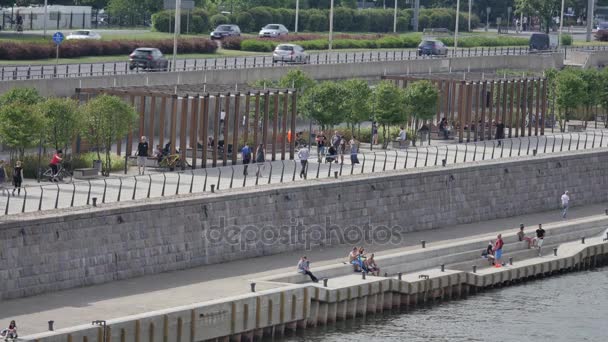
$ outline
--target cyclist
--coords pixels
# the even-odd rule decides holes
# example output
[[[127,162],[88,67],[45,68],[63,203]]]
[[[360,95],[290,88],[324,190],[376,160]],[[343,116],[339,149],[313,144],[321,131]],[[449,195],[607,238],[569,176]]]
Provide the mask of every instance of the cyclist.
[[[62,155],[62,150],[60,149],[56,151],[56,152],[53,156],[50,162],[49,166],[52,170],[52,176],[50,180],[54,181],[59,169],[59,165],[62,161],[63,160]]]

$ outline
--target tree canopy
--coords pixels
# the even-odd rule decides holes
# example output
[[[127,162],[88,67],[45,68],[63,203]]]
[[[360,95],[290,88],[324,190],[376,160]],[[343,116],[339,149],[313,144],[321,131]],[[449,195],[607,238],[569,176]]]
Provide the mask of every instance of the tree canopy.
[[[423,81],[419,81],[409,84],[405,90],[405,101],[408,112],[415,118],[421,120],[431,120],[436,115],[439,94],[437,88],[428,81],[424,80]]]

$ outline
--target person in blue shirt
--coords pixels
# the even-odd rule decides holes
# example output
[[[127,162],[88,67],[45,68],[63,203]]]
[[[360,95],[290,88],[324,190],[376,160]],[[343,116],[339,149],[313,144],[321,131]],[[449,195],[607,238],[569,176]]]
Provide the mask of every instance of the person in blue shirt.
[[[249,164],[251,160],[251,156],[252,152],[250,148],[246,142],[245,144],[241,150],[243,164],[244,166],[243,175],[247,176],[248,164]]]

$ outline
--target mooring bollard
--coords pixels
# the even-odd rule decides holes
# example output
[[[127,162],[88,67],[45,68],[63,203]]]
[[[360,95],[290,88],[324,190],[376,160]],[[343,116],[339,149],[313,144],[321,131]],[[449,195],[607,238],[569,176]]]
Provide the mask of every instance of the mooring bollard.
[[[473,273],[476,273],[477,269],[477,266],[475,265],[473,265],[472,268]]]
[[[251,283],[250,286],[251,288],[251,292],[255,292],[256,283]]]
[[[54,331],[54,327],[53,326],[54,322],[55,321],[51,320],[49,321],[48,322],[48,330],[50,331]]]
[[[323,279],[323,286],[326,287],[327,287],[328,283],[328,278],[324,278],[326,279]]]
[[[557,251],[558,249],[557,248],[553,248],[553,252],[554,256],[557,256]]]
[[[210,185],[211,189],[211,192],[214,193],[215,191],[215,185],[213,184]]]
[[[334,176],[337,180],[338,176],[338,171],[334,171]]]
[[[511,257],[509,257],[509,265],[511,265],[512,267],[513,263],[513,258]]]
[[[402,274],[400,271],[398,274],[398,279],[401,280],[402,280]]]
[[[537,150],[535,149],[533,149],[533,156],[536,156],[537,154]]]
[[[445,272],[445,265],[443,264],[439,265],[441,266],[441,272]]]
[[[442,159],[442,166],[445,167],[447,162],[446,159]]]
[[[386,271],[384,274],[384,277],[388,277],[388,273]]]
[[[93,206],[96,207],[97,207],[97,197],[93,197],[92,199],[93,203]]]
[[[581,237],[581,243],[584,244],[585,244],[585,237]]]
[[[422,249],[423,247],[424,249],[426,245],[426,241],[424,240],[419,241],[421,242]]]
[[[361,273],[362,275],[362,279],[365,280],[366,278],[366,274],[363,270]]]
[[[605,209],[605,213],[608,217],[608,209]]]

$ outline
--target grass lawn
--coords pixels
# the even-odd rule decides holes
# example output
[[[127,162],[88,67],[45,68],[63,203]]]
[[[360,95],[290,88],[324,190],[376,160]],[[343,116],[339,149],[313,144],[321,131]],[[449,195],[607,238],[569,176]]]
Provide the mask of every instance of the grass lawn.
[[[217,53],[209,54],[200,53],[202,54],[178,54],[178,58],[182,59],[207,58],[233,57],[254,56],[268,56],[269,53],[248,52],[240,51],[219,49]],[[97,56],[93,57],[85,57],[79,58],[59,59],[59,64],[97,63],[108,62],[123,62],[128,61],[128,56]],[[56,63],[55,59],[43,59],[41,60],[14,61],[0,60],[0,66],[19,65],[52,65]],[[172,55],[166,55],[169,60]]]

